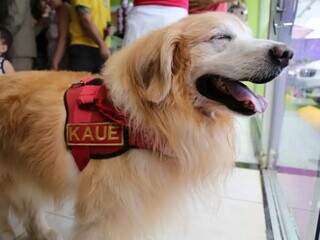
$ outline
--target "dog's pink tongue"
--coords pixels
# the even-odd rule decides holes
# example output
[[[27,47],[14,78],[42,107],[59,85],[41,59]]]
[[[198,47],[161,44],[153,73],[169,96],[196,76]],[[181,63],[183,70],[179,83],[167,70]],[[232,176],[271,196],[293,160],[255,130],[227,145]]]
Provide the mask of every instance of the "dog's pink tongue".
[[[225,82],[231,95],[237,100],[243,102],[250,102],[249,106],[250,105],[253,111],[261,113],[265,111],[267,107],[267,102],[264,97],[255,95],[256,94],[249,89],[250,88],[245,87],[240,84],[236,82],[228,81],[229,82]]]

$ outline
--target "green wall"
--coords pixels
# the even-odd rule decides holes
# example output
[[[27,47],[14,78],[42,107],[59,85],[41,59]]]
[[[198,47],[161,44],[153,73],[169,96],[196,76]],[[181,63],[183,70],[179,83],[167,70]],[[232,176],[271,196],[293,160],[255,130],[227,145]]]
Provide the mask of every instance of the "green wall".
[[[270,9],[270,1],[272,0],[246,0],[247,5],[248,9],[248,23],[251,28],[252,29],[255,36],[261,38],[267,38],[268,34],[269,21]]]
[[[268,36],[269,31],[270,13],[270,8],[271,0],[260,0],[259,13],[260,13],[259,20],[260,18],[258,32],[258,37],[263,38],[267,38]]]
[[[257,0],[246,0],[247,5],[248,9],[248,23],[252,30],[255,36],[258,36],[258,26],[259,18],[258,20],[259,6],[259,1]]]
[[[268,36],[269,27],[270,9],[270,1],[272,0],[246,0],[247,5],[248,9],[248,23],[252,30],[255,37],[260,38],[267,38]],[[260,95],[264,95],[264,89],[265,91],[264,85],[258,85],[250,84],[249,82],[248,86]]]
[[[111,6],[119,6],[120,4],[120,0],[111,0]]]

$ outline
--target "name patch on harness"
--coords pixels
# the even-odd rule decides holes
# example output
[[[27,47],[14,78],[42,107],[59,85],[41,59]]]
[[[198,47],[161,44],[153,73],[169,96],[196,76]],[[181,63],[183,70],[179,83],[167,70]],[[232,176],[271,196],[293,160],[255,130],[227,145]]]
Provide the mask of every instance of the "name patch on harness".
[[[67,145],[72,146],[124,146],[124,131],[123,126],[108,122],[103,123],[87,123],[67,124],[66,135],[67,141]]]

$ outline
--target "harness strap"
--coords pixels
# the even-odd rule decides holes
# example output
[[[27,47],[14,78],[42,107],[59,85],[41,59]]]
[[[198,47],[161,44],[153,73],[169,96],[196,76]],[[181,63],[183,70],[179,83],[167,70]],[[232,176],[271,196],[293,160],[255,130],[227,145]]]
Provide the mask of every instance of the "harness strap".
[[[133,130],[128,127],[128,117],[117,109],[108,98],[108,90],[104,83],[101,79],[86,78],[77,83],[72,85],[65,93],[65,103],[67,111],[66,140],[68,147],[71,148],[71,152],[80,171],[86,167],[90,159],[109,159],[120,155],[132,148],[146,149],[153,150],[153,142],[146,138],[145,133],[139,130]]]
[[[71,152],[80,171],[86,167],[90,159],[106,159],[114,157],[124,153],[129,150],[129,134],[126,125],[126,119],[113,105],[110,101],[108,102],[107,94],[108,90],[101,79],[94,79],[90,77],[84,79],[73,85],[65,92],[65,103],[67,111],[66,138],[67,145],[71,150]]]

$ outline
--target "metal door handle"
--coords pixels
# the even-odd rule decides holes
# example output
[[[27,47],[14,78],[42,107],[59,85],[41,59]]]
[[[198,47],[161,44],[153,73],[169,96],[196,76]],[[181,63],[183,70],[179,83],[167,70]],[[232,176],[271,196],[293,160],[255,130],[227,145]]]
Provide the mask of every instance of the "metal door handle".
[[[281,12],[281,13],[285,11],[285,7],[284,0],[278,0],[276,8],[277,12]]]
[[[288,22],[284,23],[274,23],[274,26],[276,29],[290,27],[294,25],[294,23],[292,22]]]
[[[277,30],[280,29],[291,27],[295,24],[292,22],[276,23],[274,20],[273,23],[273,28],[275,36],[277,34]]]

